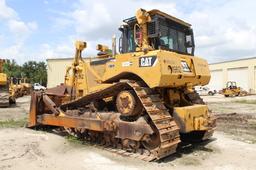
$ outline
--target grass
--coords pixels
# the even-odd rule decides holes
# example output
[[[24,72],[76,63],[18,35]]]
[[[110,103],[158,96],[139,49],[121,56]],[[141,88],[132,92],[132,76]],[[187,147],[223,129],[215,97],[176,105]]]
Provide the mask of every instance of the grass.
[[[233,102],[244,104],[256,104],[256,100],[236,100]]]
[[[69,142],[76,144],[83,144],[83,141],[74,136],[71,135],[67,135],[66,138]]]
[[[6,120],[2,121],[4,120],[0,120],[0,128],[16,128],[23,127],[25,126],[27,122],[27,118],[23,118],[23,119],[16,120],[12,119]]]

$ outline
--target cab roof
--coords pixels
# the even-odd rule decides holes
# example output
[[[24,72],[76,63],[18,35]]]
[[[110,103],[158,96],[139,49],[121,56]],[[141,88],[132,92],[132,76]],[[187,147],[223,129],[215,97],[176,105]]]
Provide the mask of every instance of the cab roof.
[[[155,9],[149,11],[148,12],[151,16],[157,14],[164,17],[176,22],[187,27],[191,27],[191,24],[188,23],[182,20],[170,15],[163,12],[159,10]]]
[[[147,12],[151,15],[149,16],[158,15],[159,15],[164,17],[177,23],[182,25],[186,27],[191,27],[191,24],[188,23],[182,20],[170,15],[163,12],[159,10],[155,9],[149,11]],[[136,19],[136,17],[132,17],[128,18],[122,21],[126,22],[124,23],[134,22]]]

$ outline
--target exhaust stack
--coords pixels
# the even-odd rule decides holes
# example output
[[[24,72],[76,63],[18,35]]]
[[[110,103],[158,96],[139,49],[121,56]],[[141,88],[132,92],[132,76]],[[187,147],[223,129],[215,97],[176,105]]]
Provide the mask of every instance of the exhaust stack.
[[[115,56],[116,54],[116,37],[117,36],[113,35],[112,40],[112,55]]]

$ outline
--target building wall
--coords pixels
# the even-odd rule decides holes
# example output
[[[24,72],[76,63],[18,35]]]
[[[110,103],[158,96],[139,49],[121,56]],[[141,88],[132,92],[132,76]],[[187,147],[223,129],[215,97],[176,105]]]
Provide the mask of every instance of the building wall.
[[[47,82],[47,87],[49,88],[54,87],[59,84],[64,82],[64,78],[66,71],[67,66],[70,66],[72,63],[72,59],[70,58],[66,58],[64,59],[47,59],[47,68],[48,66],[47,73],[48,77]]]
[[[240,86],[244,89],[251,93],[256,93],[256,57],[252,58],[237,60],[225,62],[210,64],[210,69],[212,77],[210,82],[209,85],[210,88],[215,87],[220,87],[224,88],[226,86],[226,82],[229,81],[236,81],[238,86]],[[217,76],[216,75],[222,75],[220,76],[215,77]],[[222,90],[220,89],[215,89],[218,90]]]

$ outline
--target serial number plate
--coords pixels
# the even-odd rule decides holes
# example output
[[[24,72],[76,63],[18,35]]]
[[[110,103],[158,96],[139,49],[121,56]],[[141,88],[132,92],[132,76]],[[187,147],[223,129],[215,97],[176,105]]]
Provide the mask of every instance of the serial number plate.
[[[191,71],[186,61],[181,61],[182,69],[184,72],[191,72]]]

